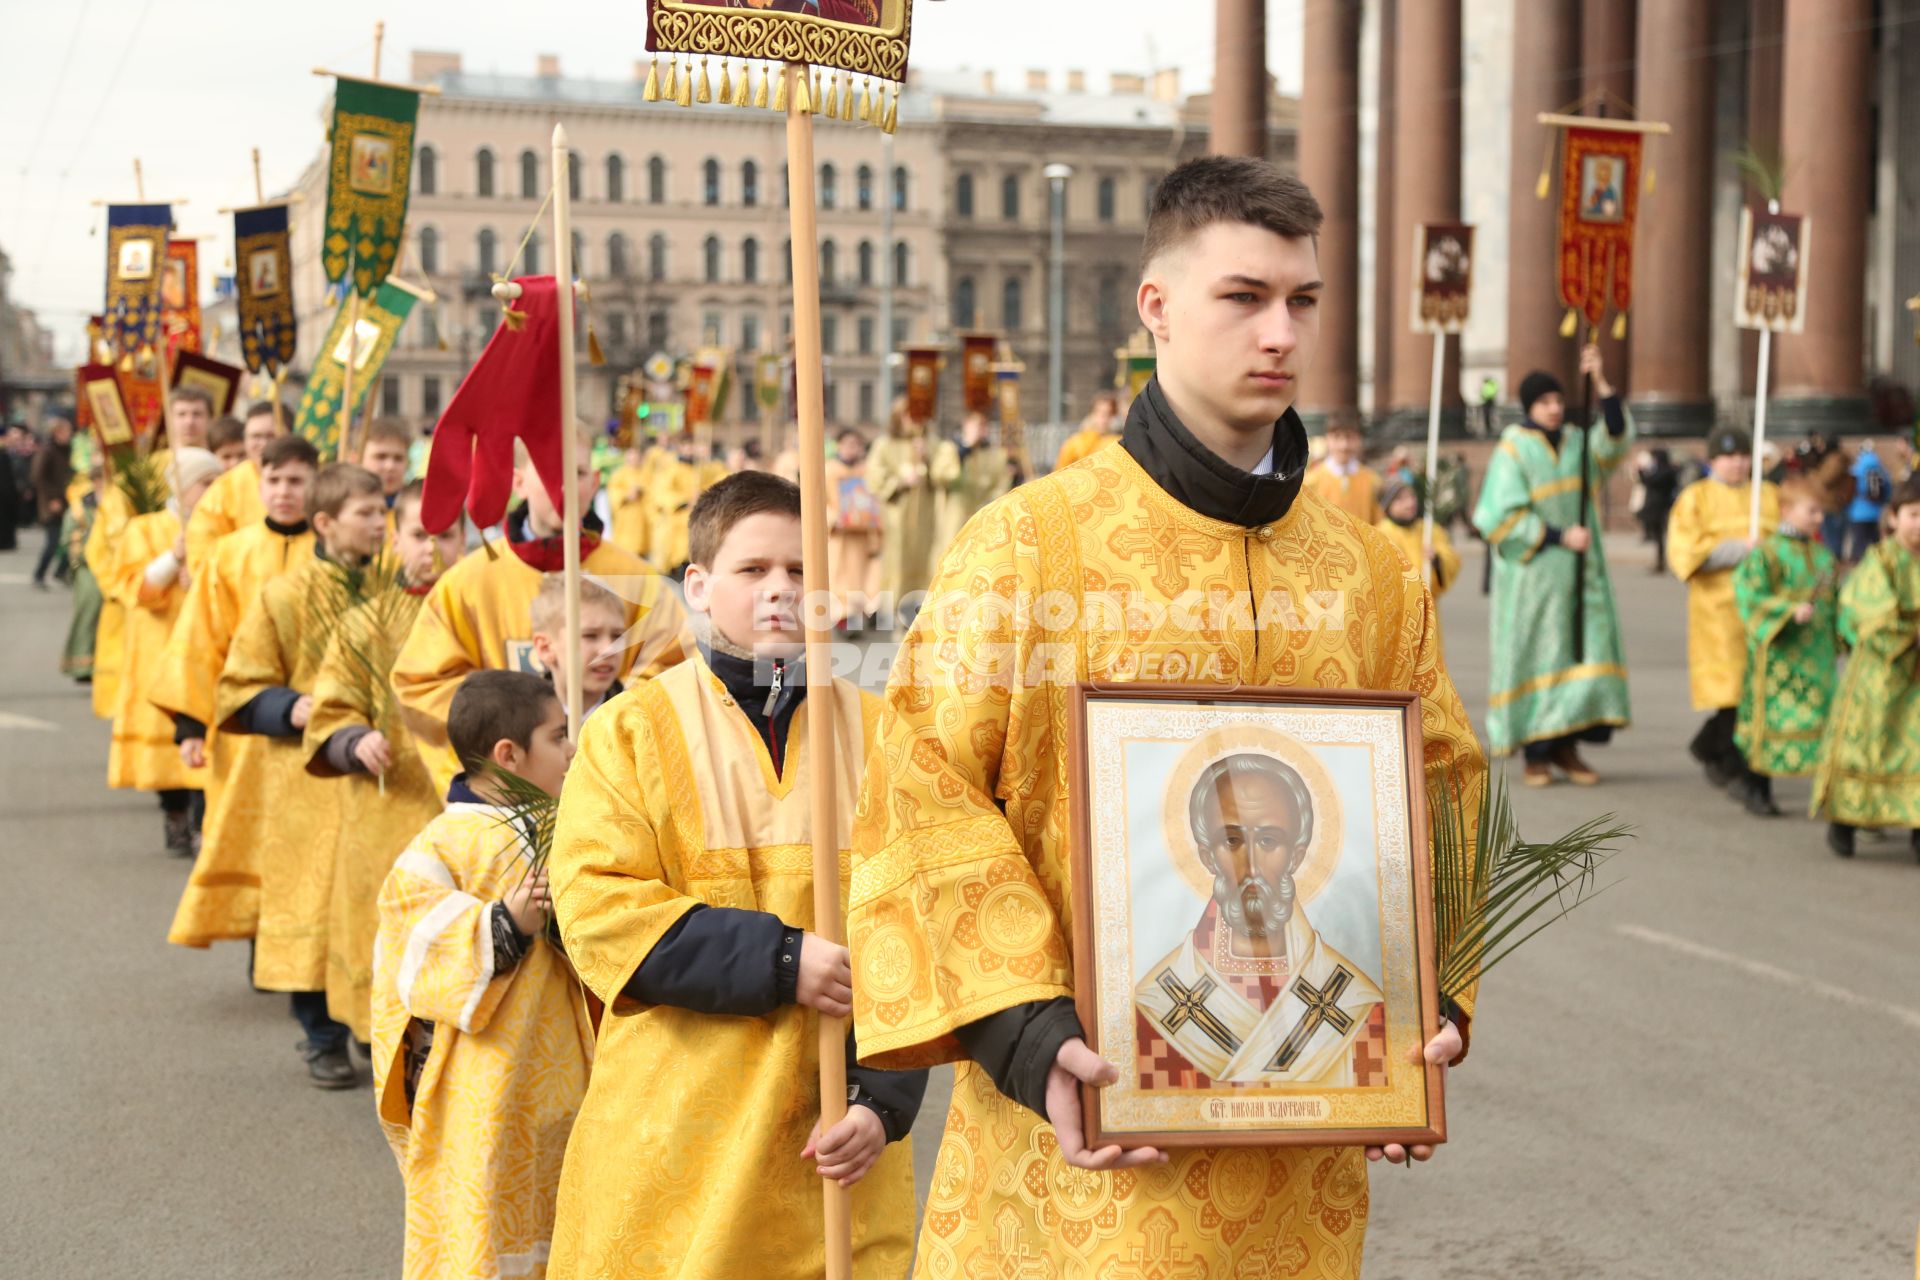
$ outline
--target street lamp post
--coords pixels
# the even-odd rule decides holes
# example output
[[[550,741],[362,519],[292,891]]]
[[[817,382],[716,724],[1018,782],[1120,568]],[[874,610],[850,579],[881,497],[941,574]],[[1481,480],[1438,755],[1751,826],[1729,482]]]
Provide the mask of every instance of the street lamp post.
[[[880,411],[882,422],[890,415],[894,394],[893,369],[886,355],[894,349],[894,234],[893,223],[895,191],[893,136],[883,132],[881,139],[882,168],[881,233],[881,286],[879,302],[879,325],[882,333],[877,347],[883,355],[879,363]]]
[[[1049,360],[1048,399],[1049,423],[1056,424],[1064,421],[1064,353],[1065,319],[1064,264],[1065,252],[1065,184],[1072,174],[1072,168],[1062,162],[1045,166],[1043,174],[1051,185],[1051,252],[1049,298]]]

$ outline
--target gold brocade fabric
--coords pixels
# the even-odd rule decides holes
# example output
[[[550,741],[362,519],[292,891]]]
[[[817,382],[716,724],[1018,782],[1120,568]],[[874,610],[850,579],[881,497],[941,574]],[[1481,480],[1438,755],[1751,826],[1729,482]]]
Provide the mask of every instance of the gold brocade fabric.
[[[108,765],[109,787],[154,791],[179,788],[205,789],[207,769],[189,769],[179,755],[171,720],[148,700],[146,695],[188,591],[176,581],[158,589],[148,584],[144,575],[149,562],[173,548],[181,533],[180,522],[170,510],[134,517],[121,532],[109,575],[101,581],[103,591],[123,607],[126,619],[122,674],[114,714]]]
[[[396,857],[444,807],[424,762],[405,729],[386,678],[425,597],[393,587],[376,603],[357,607],[343,618],[315,677],[313,710],[301,746],[312,773],[328,739],[340,730],[363,724],[386,736],[392,763],[381,779],[358,771],[334,782],[346,820],[340,823],[327,924],[326,988],[330,1016],[350,1027],[358,1040],[370,1043],[369,999],[380,888]]]
[[[119,702],[125,662],[126,608],[111,591],[108,583],[115,567],[116,549],[132,513],[131,506],[117,488],[108,487],[88,528],[82,556],[102,595],[99,618],[96,622],[89,696],[91,709],[97,718],[112,720]],[[84,492],[78,479],[72,492]],[[69,509],[73,511],[75,499],[69,498]]]
[[[325,990],[329,910],[344,796],[337,782],[308,774],[303,737],[233,733],[232,718],[263,692],[276,687],[312,694],[327,641],[312,632],[337,620],[315,615],[313,601],[336,597],[340,589],[330,583],[342,571],[327,561],[312,559],[267,583],[240,621],[216,690],[216,712],[223,729],[242,740],[236,762],[215,814],[209,814],[203,843],[243,843],[252,848],[260,879],[259,912],[253,968],[253,984],[262,990],[315,991]]]
[[[1063,442],[1056,455],[1054,466],[1056,470],[1065,468],[1091,455],[1098,450],[1121,439],[1118,433],[1102,432],[1092,428],[1084,428],[1070,436]]]
[[[404,1275],[409,1280],[544,1276],[562,1156],[589,1075],[595,1029],[584,994],[566,959],[543,938],[537,938],[515,968],[495,973],[489,913],[527,874],[524,846],[505,810],[465,802],[435,817],[400,854],[380,889],[373,992],[372,1063],[378,1116],[398,1160],[407,1191]],[[433,1024],[432,1045],[410,1107],[404,1085],[408,1025],[416,1019]]]
[[[549,875],[566,948],[590,989],[608,1004],[592,1082],[566,1151],[550,1274],[575,1280],[814,1280],[824,1271],[822,1190],[812,1162],[797,1158],[819,1113],[816,1016],[796,1004],[760,1017],[710,1015],[668,1006],[638,1006],[621,992],[668,928],[699,904],[769,912],[796,929],[814,925],[809,796],[816,768],[804,749],[815,691],[793,716],[778,775],[763,741],[702,659],[696,657],[618,697],[586,722],[562,798]],[[912,1250],[914,1203],[909,1142],[892,1143],[851,1194],[856,1276],[861,1280],[903,1276]],[[837,786],[842,849],[851,829],[859,769],[878,703],[844,680],[834,681]]]
[[[935,549],[933,545],[934,499],[928,476],[928,442],[922,437],[903,437],[885,433],[873,442],[864,470],[870,490],[881,505],[883,528],[880,587],[896,611],[903,596],[926,588]]]
[[[1006,450],[998,445],[980,445],[962,457],[958,444],[951,440],[942,440],[934,446],[929,471],[934,493],[935,520],[932,547],[936,556],[951,545],[968,519],[984,506],[1002,496],[1009,490],[1011,481]]]
[[[1735,601],[1733,565],[1711,571],[1703,567],[1715,548],[1728,539],[1746,540],[1750,527],[1750,489],[1745,485],[1729,485],[1708,477],[1690,485],[1678,496],[1669,518],[1667,559],[1675,575],[1688,584],[1688,659],[1692,707],[1696,710],[1712,711],[1739,705],[1746,662],[1746,636]],[[1778,491],[1774,485],[1762,482],[1760,529],[1762,537],[1775,531],[1779,521]]]
[[[1384,515],[1379,503],[1382,482],[1378,474],[1366,466],[1361,466],[1350,476],[1342,476],[1323,460],[1309,468],[1304,479],[1304,488],[1361,522],[1370,525],[1378,523]]]
[[[856,823],[849,918],[860,1060],[877,1067],[923,1066],[963,1057],[953,1029],[1013,1005],[1072,994],[1068,702],[1073,681],[1175,680],[1211,684],[1419,692],[1430,792],[1455,770],[1470,815],[1485,780],[1485,760],[1441,660],[1430,595],[1388,540],[1306,492],[1273,524],[1252,530],[1206,518],[1170,499],[1123,449],[1108,449],[986,507],[951,551],[896,661]],[[1368,1201],[1364,1158],[1359,1148],[1179,1149],[1167,1165],[1105,1174],[1072,1169],[1060,1159],[1051,1126],[1001,1096],[980,1070],[961,1065],[918,1246],[917,1276],[945,1280],[1017,1274],[1076,1280],[1135,1275],[1181,1277],[1358,1276]],[[1130,608],[1091,608],[1088,600],[1125,597]]]
[[[1445,528],[1436,522],[1433,529],[1433,554],[1437,561],[1431,579],[1425,579],[1423,567],[1424,553],[1424,520],[1415,520],[1411,525],[1403,526],[1384,516],[1374,523],[1374,527],[1393,544],[1416,575],[1426,581],[1436,602],[1457,580],[1460,569],[1460,559]],[[1436,636],[1439,636],[1440,617],[1436,607],[1435,616]]]
[[[260,877],[258,850],[248,841],[216,839],[216,819],[230,811],[242,830],[265,822],[270,799],[249,787],[234,791],[230,784],[248,751],[259,744],[251,736],[217,733],[215,690],[245,608],[257,599],[267,581],[312,562],[313,534],[280,535],[262,521],[220,540],[192,581],[147,698],[163,711],[190,715],[209,727],[207,813],[203,843],[167,936],[173,944],[203,947],[215,941],[252,938],[258,925]]]
[[[612,517],[610,540],[617,546],[638,556],[647,556],[649,549],[649,512],[644,500],[650,471],[644,462],[638,466],[624,464],[614,470],[605,485]]]
[[[450,568],[434,585],[393,667],[392,681],[407,726],[440,794],[460,769],[446,741],[445,721],[455,692],[467,673],[483,669],[532,670],[530,610],[544,577],[508,547],[495,543],[491,558],[486,547],[475,549]],[[654,675],[680,661],[693,648],[680,601],[651,563],[602,540],[582,560],[583,572],[601,579],[626,602],[629,633],[620,677],[625,681]]]
[[[257,465],[251,459],[242,461],[215,479],[195,506],[187,524],[188,565],[191,572],[198,572],[215,543],[236,530],[262,521],[266,514],[260,495],[260,475]]]

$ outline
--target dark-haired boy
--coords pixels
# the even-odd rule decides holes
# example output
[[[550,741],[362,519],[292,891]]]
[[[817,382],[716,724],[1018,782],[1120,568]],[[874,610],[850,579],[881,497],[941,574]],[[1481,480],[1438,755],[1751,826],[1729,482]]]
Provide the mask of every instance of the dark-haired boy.
[[[459,1276],[544,1276],[562,1151],[587,1084],[595,1027],[577,977],[547,933],[547,882],[524,838],[525,806],[504,793],[502,770],[552,795],[561,789],[573,752],[561,703],[538,676],[512,671],[480,671],[464,679],[449,709],[448,734],[465,770],[450,783],[446,806],[399,856],[380,890],[372,999],[375,1095],[380,1121],[399,1162],[407,1194],[404,1276],[411,1280]]]
[[[939,1168],[961,1170],[918,1236],[918,1265],[926,1275],[969,1275],[1017,1255],[1036,1273],[1088,1276],[1122,1272],[1147,1256],[1186,1259],[1207,1276],[1357,1275],[1367,1215],[1366,1156],[1427,1158],[1426,1147],[1086,1149],[1079,1089],[1115,1082],[1119,1068],[1089,1050],[1075,1015],[1069,941],[1071,790],[1063,726],[1074,681],[1177,680],[1235,686],[1415,690],[1421,695],[1429,798],[1472,815],[1484,780],[1484,758],[1442,662],[1432,601],[1418,573],[1382,535],[1301,489],[1309,448],[1294,400],[1318,342],[1318,203],[1299,180],[1261,160],[1212,156],[1178,166],[1157,186],[1144,246],[1139,316],[1156,341],[1157,373],[1132,403],[1120,443],[1018,489],[978,514],[946,557],[893,668],[857,820],[849,922],[860,1061],[905,1068],[960,1060]],[[1290,956],[1241,954],[1225,941],[1236,984],[1201,996],[1208,1011],[1257,1007],[1288,987]],[[1441,1064],[1462,1055],[1470,991],[1423,1053]],[[1408,1028],[1388,1050],[1419,1060],[1419,1033]]]
[[[231,416],[223,416],[216,419],[208,430],[206,447],[214,454],[224,472],[232,470],[246,459],[245,429],[242,420]]]
[[[292,1012],[307,1034],[301,1048],[313,1084],[325,1088],[350,1087],[358,1080],[347,1055],[348,1028],[327,1013],[326,983],[329,911],[343,796],[339,787],[307,773],[303,738],[312,713],[314,683],[333,630],[361,597],[361,573],[383,546],[386,508],[377,477],[354,464],[335,463],[317,473],[307,508],[318,545],[313,560],[265,584],[239,624],[217,686],[216,711],[220,731],[242,738],[234,769],[205,833],[207,845],[247,845],[259,870],[259,910],[252,979],[258,989],[289,992]]]
[[[391,506],[407,482],[412,436],[403,420],[390,417],[375,418],[369,425],[359,452],[359,464],[379,477],[387,501]]]
[[[820,1135],[816,1025],[808,1009],[844,1016],[851,996],[846,948],[814,936],[809,789],[826,773],[839,793],[837,845],[847,847],[860,763],[869,743],[876,702],[844,679],[809,693],[801,659],[799,490],[790,480],[754,470],[726,478],[700,496],[690,515],[689,607],[707,621],[700,656],[634,687],[583,726],[579,759],[563,792],[551,865],[555,905],[570,958],[609,1012],[563,1170],[550,1277],[616,1274],[633,1238],[649,1240],[648,1276],[809,1278],[823,1271],[820,1175],[853,1185],[855,1272],[862,1277],[901,1274],[912,1251],[913,1191],[907,1136],[924,1090],[925,1074],[851,1070],[848,1116]],[[832,697],[839,759],[809,760],[804,719],[820,697]]]

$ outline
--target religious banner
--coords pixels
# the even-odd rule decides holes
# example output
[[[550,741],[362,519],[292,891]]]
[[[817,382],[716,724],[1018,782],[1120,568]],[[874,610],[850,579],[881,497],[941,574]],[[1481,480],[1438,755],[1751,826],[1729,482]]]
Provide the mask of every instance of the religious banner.
[[[195,387],[205,391],[211,397],[216,416],[232,415],[245,370],[190,351],[181,353],[171,365],[172,388]]]
[[[965,411],[971,413],[991,414],[994,402],[993,366],[996,337],[987,333],[970,333],[962,336],[962,400]]]
[[[403,236],[411,181],[411,160],[419,98],[418,90],[344,77],[337,80],[332,123],[326,216],[322,247],[322,263],[328,283],[346,283],[362,297],[370,297],[391,273]]]
[[[1033,475],[1033,468],[1028,448],[1025,423],[1020,396],[1020,382],[1026,366],[1014,356],[1009,343],[999,342],[998,347],[999,358],[991,367],[1001,435],[1001,444],[1018,463],[1023,477]]]
[[[131,368],[134,362],[152,360],[161,323],[161,278],[171,220],[171,206],[166,204],[110,205],[108,211],[107,280],[103,326],[104,336],[115,358]]]
[[[109,450],[133,443],[135,434],[134,420],[125,402],[117,371],[110,365],[92,363],[76,369],[76,408],[77,426],[82,430],[91,430],[102,445]]]
[[[169,362],[176,359],[181,352],[200,352],[203,340],[201,307],[198,292],[198,241],[190,239],[168,239],[161,283],[162,331],[166,339]]]
[[[703,348],[690,363],[685,391],[686,427],[689,434],[696,433],[711,422],[715,414],[715,401],[724,366],[712,356],[712,348]]]
[[[1466,328],[1471,301],[1474,227],[1458,223],[1425,223],[1416,225],[1413,262],[1415,266],[1411,326],[1414,333],[1459,334]]]
[[[1810,228],[1810,222],[1802,215],[1743,208],[1739,239],[1740,250],[1735,305],[1735,324],[1740,328],[1795,333],[1804,331]]]
[[[643,100],[675,102],[682,106],[712,103],[787,112],[785,80],[775,72],[779,63],[811,63],[812,75],[798,80],[796,109],[821,116],[870,124],[891,134],[897,123],[899,86],[906,76],[912,0],[783,0],[742,3],[738,0],[648,0],[646,46],[650,53],[669,55],[664,62],[656,55],[643,86]],[[710,62],[719,58],[717,86]]]
[[[1156,365],[1151,336],[1143,329],[1135,332],[1127,344],[1115,351],[1118,367],[1116,385],[1129,401],[1140,393],[1152,378]]]
[[[352,350],[354,372],[352,382],[353,404],[343,407],[344,373],[349,355],[348,326],[350,313],[354,310],[351,296],[343,301],[317,354],[296,415],[294,431],[314,444],[325,458],[338,456],[339,430],[357,416],[406,319],[421,295],[414,289],[389,280],[382,283],[372,299],[359,307]]]
[[[784,386],[781,357],[777,353],[763,352],[755,357],[754,363],[755,379],[755,398],[762,409],[770,413],[780,407]]]
[[[1646,134],[1670,132],[1666,124],[1544,114],[1540,122],[1563,129],[1560,206],[1556,257],[1559,297],[1568,310],[1562,325],[1562,336],[1573,337],[1583,316],[1590,331],[1596,330],[1610,308],[1616,313],[1613,336],[1622,339],[1632,298],[1633,241],[1642,189],[1643,148]]]
[[[908,415],[916,421],[924,424],[933,422],[937,413],[940,369],[942,361],[941,348],[932,346],[912,346],[904,349],[906,372],[905,400]]]
[[[234,211],[236,308],[243,360],[250,371],[275,376],[295,359],[297,336],[293,297],[288,206],[283,204]]]

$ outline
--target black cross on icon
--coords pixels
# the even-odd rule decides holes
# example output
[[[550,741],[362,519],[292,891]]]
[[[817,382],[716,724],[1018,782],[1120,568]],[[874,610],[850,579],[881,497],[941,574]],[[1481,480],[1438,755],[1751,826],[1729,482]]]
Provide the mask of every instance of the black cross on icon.
[[[1230,1054],[1238,1051],[1241,1042],[1204,1003],[1217,987],[1211,975],[1204,975],[1189,989],[1170,971],[1162,971],[1157,980],[1158,984],[1174,1002],[1174,1007],[1162,1019],[1165,1031],[1172,1033],[1189,1021],[1218,1046]]]
[[[1304,975],[1295,979],[1291,989],[1307,1006],[1301,1018],[1281,1046],[1275,1058],[1267,1067],[1266,1071],[1286,1071],[1298,1059],[1313,1036],[1322,1025],[1329,1025],[1344,1035],[1353,1025],[1353,1018],[1338,1007],[1337,1001],[1352,980],[1353,974],[1342,966],[1336,965],[1322,988],[1315,988]]]

